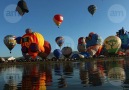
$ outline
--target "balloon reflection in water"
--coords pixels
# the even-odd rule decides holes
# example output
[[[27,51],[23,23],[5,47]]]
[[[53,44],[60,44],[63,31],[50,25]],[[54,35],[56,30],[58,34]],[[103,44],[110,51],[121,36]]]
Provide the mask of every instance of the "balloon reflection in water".
[[[51,85],[52,79],[52,73],[50,68],[47,68],[51,66],[48,64],[44,65],[46,64],[41,65],[43,66],[32,65],[28,65],[24,66],[23,78],[22,81],[22,90],[46,90],[46,86],[49,85]]]
[[[55,63],[54,65],[54,69],[55,75],[59,75],[59,76],[63,75],[63,64],[61,63]]]
[[[111,84],[115,86],[118,86],[122,84],[122,83],[125,79],[126,78],[124,69],[120,67],[113,67],[115,68],[111,68],[108,73],[108,79]]]
[[[63,65],[63,73],[66,77],[71,78],[73,75],[73,63],[71,62],[64,62]]]
[[[58,88],[62,88],[67,87],[67,84],[66,79],[62,74],[61,78],[57,79],[59,80],[58,83]]]
[[[82,80],[82,84],[86,84],[83,86],[87,86],[89,84],[93,86],[101,86],[102,84],[102,83],[99,71],[97,67],[96,61],[92,61],[94,62],[88,62],[82,63],[82,65],[80,67],[80,79]]]

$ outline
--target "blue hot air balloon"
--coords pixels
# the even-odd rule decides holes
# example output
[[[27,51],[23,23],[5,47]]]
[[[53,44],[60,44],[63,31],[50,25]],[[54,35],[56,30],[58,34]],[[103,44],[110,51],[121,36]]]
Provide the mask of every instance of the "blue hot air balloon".
[[[59,49],[55,49],[53,52],[54,56],[58,59],[61,57],[62,53],[63,52]]]

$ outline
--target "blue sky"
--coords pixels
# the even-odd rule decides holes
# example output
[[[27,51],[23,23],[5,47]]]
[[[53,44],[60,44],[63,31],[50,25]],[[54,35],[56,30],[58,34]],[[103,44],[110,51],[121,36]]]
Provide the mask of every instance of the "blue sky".
[[[33,31],[41,33],[44,36],[45,40],[49,41],[52,47],[52,51],[57,48],[59,48],[56,44],[54,39],[58,36],[64,36],[65,40],[65,42],[63,46],[68,46],[72,47],[73,50],[77,50],[77,44],[78,38],[82,36],[85,37],[91,32],[95,32],[103,38],[103,40],[107,37],[111,35],[115,35],[117,31],[123,27],[128,31],[129,29],[129,14],[128,16],[129,8],[129,1],[127,0],[25,0],[27,4],[29,9],[29,13],[27,13],[22,17],[13,15],[9,17],[7,15],[7,11],[16,11],[14,10],[16,3],[17,5],[18,0],[1,0],[0,7],[0,28],[1,33],[0,38],[0,47],[1,45],[0,55],[1,57],[8,56],[13,56],[15,57],[22,56],[21,50],[21,46],[18,44],[13,48],[11,55],[7,47],[3,44],[3,39],[6,35],[10,35],[21,36],[25,34],[25,29],[30,27]],[[64,18],[63,22],[62,23],[59,28],[57,27],[53,21],[53,16],[56,14],[61,14]],[[93,16],[89,13],[87,9],[89,5],[91,5],[92,4],[96,5],[97,9],[94,15]]]

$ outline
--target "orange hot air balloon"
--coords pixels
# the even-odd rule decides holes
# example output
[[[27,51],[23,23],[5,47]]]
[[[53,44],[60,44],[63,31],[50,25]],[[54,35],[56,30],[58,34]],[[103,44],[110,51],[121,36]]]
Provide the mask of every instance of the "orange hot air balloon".
[[[27,54],[33,58],[36,58],[38,55],[38,53],[43,53],[45,51],[44,46],[44,38],[40,33],[34,32],[29,32],[31,31],[27,32],[26,30],[26,34],[23,35],[21,39],[21,43],[20,41],[21,45],[22,48],[21,49],[23,54],[29,53]]]
[[[63,16],[59,14],[56,14],[53,18],[53,20],[58,27],[59,29],[59,27],[63,21]]]

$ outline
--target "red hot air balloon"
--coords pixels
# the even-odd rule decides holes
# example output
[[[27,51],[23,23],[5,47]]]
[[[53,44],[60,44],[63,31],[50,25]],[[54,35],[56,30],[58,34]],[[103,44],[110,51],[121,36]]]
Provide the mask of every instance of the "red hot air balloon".
[[[40,57],[45,58],[50,54],[51,50],[51,46],[49,42],[45,40],[44,43],[44,47],[45,51],[38,54]]]
[[[59,14],[56,14],[53,18],[53,20],[58,27],[59,29],[59,27],[63,21],[63,16]]]

